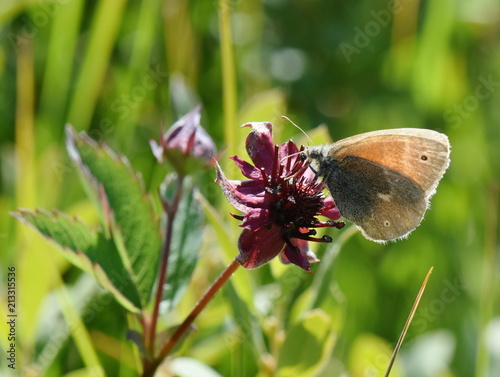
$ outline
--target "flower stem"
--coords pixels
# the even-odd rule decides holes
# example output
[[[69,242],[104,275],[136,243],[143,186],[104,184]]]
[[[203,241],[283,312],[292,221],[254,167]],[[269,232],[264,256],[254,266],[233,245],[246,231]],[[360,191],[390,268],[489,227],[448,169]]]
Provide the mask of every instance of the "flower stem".
[[[177,182],[177,189],[173,201],[167,205],[164,205],[166,212],[167,221],[166,222],[166,229],[165,240],[163,247],[161,263],[154,307],[150,325],[145,331],[147,348],[152,355],[154,354],[155,338],[157,323],[159,312],[159,307],[162,300],[164,287],[167,273],[171,242],[172,242],[172,236],[174,220],[181,198],[182,194],[184,177],[179,174]]]
[[[193,322],[209,302],[213,299],[215,295],[228,280],[240,265],[238,261],[233,260],[219,276],[209,288],[195,306],[191,312],[163,346],[158,355],[144,372],[142,377],[149,377],[153,376],[155,371],[163,360],[171,351],[184,334],[190,327]]]

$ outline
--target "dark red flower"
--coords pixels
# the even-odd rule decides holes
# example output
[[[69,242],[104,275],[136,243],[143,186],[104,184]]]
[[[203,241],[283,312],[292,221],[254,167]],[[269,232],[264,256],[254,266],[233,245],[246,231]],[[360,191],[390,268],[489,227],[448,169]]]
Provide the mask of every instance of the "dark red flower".
[[[301,160],[297,146],[291,141],[284,143],[280,146],[272,144],[272,124],[265,122],[244,124],[252,129],[246,140],[246,148],[254,166],[237,156],[230,157],[248,180],[240,181],[227,179],[217,163],[217,180],[229,202],[245,215],[231,215],[242,222],[243,231],[239,238],[238,245],[240,254],[237,258],[240,264],[249,269],[260,267],[278,255],[284,263],[293,263],[310,272],[310,263],[319,261],[309,248],[308,241],[323,242],[332,242],[331,237],[327,236],[315,239],[316,230],[310,228],[331,227],[341,228],[345,223],[332,221],[341,217],[331,197],[325,198],[323,193],[324,185],[309,167],[309,163]],[[324,222],[317,219],[318,214],[332,219]]]
[[[150,142],[153,153],[161,164],[165,157],[179,173],[184,175],[195,173],[201,170],[205,170],[212,166],[212,158],[215,153],[215,144],[211,138],[200,124],[200,116],[201,106],[197,105],[194,109],[174,123],[170,129],[161,135],[159,144],[152,140]]]

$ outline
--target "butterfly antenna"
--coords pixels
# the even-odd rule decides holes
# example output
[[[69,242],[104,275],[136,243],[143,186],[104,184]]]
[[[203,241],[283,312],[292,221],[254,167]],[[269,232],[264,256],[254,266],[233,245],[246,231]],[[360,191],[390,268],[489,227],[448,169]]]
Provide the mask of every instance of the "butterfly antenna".
[[[280,162],[281,163],[287,159],[300,154],[303,152],[301,151],[294,153],[286,156],[281,159]]]
[[[288,117],[283,115],[282,118],[288,121],[298,129],[302,132],[312,145],[313,143],[312,141],[305,131],[302,129],[289,118]]]

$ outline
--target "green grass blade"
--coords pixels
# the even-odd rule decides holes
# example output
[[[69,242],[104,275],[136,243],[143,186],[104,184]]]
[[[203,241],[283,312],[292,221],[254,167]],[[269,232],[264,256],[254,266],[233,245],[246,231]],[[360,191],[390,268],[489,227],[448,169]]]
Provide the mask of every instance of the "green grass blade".
[[[76,125],[80,129],[88,129],[104,81],[105,75],[121,22],[126,0],[118,0],[114,1],[108,1],[98,2],[96,13],[94,17],[90,32],[89,40],[82,65],[78,75],[75,87],[75,91],[69,113],[69,122]]]
[[[76,50],[82,17],[83,0],[76,0],[62,4],[53,1],[54,16],[47,53],[47,57],[41,93],[38,119],[39,125],[37,139],[39,146],[45,147],[52,142],[60,140],[63,135],[67,105],[74,64],[75,48]]]
[[[221,43],[221,63],[222,77],[223,99],[224,123],[224,130],[225,142],[228,148],[227,155],[233,155],[237,152],[238,140],[237,130],[239,125],[236,124],[237,102],[236,77],[236,73],[233,46],[231,23],[231,5],[229,1],[225,0],[219,0],[219,23]]]

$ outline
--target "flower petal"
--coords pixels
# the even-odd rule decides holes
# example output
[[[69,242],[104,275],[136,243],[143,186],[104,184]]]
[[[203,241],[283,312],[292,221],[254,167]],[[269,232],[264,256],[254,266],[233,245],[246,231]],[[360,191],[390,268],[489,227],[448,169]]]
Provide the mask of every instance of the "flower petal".
[[[244,229],[239,238],[238,243],[240,254],[236,259],[242,266],[248,269],[251,269],[259,267],[268,262],[280,253],[285,245],[281,232],[283,230],[278,226],[274,225],[270,228],[262,228],[259,230],[254,232]]]
[[[312,181],[316,181],[318,178],[316,174],[311,168],[309,168],[305,170],[302,175],[303,175],[305,179]]]
[[[252,231],[256,231],[272,223],[271,213],[268,209],[262,208],[255,208],[248,211],[243,219],[241,226],[248,230]]]
[[[280,161],[289,156],[293,157],[289,157],[291,161],[291,165],[293,165],[297,160],[300,157],[298,153],[299,150],[294,142],[290,140],[290,141],[283,143],[279,148],[279,157]]]
[[[324,202],[319,214],[326,217],[330,218],[332,220],[337,220],[341,218],[342,216],[339,211],[332,197],[327,197],[324,201]]]
[[[150,144],[152,151],[153,155],[154,155],[159,163],[163,163],[163,156],[164,150],[162,146],[158,144],[155,140],[150,140]]]
[[[217,175],[216,180],[220,185],[226,198],[233,207],[246,214],[251,208],[266,207],[266,204],[269,199],[264,190],[265,186],[263,182],[254,180],[246,181],[228,180],[225,176],[218,163],[215,161]]]
[[[200,124],[201,110],[201,106],[197,105],[194,109],[174,123],[174,124],[162,137],[162,147],[165,149],[176,149],[181,151],[187,155],[191,155],[195,157],[206,161],[210,160],[215,153],[215,145],[212,139]]]
[[[308,261],[312,263],[316,263],[320,262],[320,258],[319,260],[312,250],[309,249],[305,252],[304,253]],[[305,240],[304,242],[306,242]]]
[[[180,173],[184,175],[191,174],[205,170],[211,166],[209,163],[215,153],[215,145],[212,139],[200,124],[201,106],[199,105],[172,125],[167,132],[161,134],[159,147],[156,143],[151,143],[153,153],[161,164],[165,158]]]
[[[235,162],[236,166],[240,169],[243,175],[248,178],[256,180],[263,179],[262,176],[261,171],[249,163],[237,156],[232,156],[234,157],[228,157],[231,159]]]
[[[241,127],[251,127],[252,129],[246,140],[246,148],[248,154],[257,168],[264,168],[269,176],[272,172],[274,157],[274,145],[272,139],[272,127],[271,123],[265,122],[255,122],[251,123],[247,123]]]
[[[287,245],[283,251],[280,255],[281,261],[286,264],[287,263],[292,263],[302,268],[308,272],[311,272],[310,267],[310,262],[320,262],[315,255],[309,248],[307,241],[299,239],[292,239],[289,241],[300,249],[300,253],[298,253],[289,246]]]

